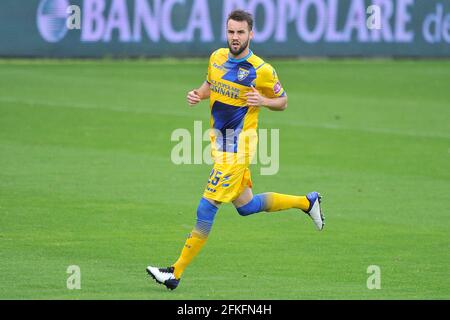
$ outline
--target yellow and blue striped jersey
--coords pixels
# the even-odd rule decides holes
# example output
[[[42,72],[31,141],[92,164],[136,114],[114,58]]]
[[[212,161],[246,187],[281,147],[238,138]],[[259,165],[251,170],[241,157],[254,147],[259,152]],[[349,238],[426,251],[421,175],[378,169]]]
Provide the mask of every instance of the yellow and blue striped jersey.
[[[209,61],[207,79],[210,86],[210,126],[212,130],[210,134],[213,160],[222,159],[225,153],[232,153],[236,161],[236,154],[242,155],[246,163],[250,161],[256,150],[259,107],[248,106],[245,94],[252,90],[251,86],[255,87],[264,97],[272,98],[284,96],[285,92],[279,81],[277,74],[273,67],[254,54],[251,50],[247,56],[241,59],[234,59],[230,56],[228,48],[221,48],[212,53]]]

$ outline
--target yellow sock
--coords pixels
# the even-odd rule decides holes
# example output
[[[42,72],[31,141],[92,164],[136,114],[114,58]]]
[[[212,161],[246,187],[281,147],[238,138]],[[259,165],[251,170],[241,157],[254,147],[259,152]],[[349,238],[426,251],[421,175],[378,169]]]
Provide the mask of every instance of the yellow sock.
[[[270,192],[265,194],[266,196],[266,207],[265,211],[271,212],[276,211],[284,210],[292,208],[297,208],[306,211],[309,209],[310,203],[306,196],[297,196],[281,194],[277,193]]]
[[[207,238],[196,232],[192,232],[186,241],[180,256],[177,261],[173,264],[174,268],[174,274],[177,279],[179,279],[187,266],[189,265],[192,260],[198,253],[206,242]]]

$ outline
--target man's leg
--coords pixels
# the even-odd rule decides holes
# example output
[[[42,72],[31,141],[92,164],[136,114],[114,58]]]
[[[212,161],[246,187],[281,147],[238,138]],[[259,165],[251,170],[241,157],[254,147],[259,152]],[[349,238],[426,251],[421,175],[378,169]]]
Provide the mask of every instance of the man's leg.
[[[205,243],[213,224],[214,218],[220,204],[220,203],[213,200],[202,198],[197,209],[197,222],[187,240],[177,261],[173,264],[175,277],[179,279],[186,268],[192,260],[199,252]]]
[[[178,259],[173,265],[167,268],[161,268],[150,266],[146,269],[148,274],[155,279],[158,283],[163,284],[169,289],[174,289],[178,286],[181,276],[185,269],[196,255],[197,255],[205,243],[212,226],[216,212],[220,203],[213,200],[202,198],[197,209],[197,221],[195,227],[189,235]]]
[[[246,187],[241,194],[233,203],[241,215],[248,215],[263,211],[273,212],[293,208],[297,208],[306,212],[310,207],[310,200],[305,196],[298,196],[288,195],[271,192],[253,195],[251,188]]]
[[[254,195],[248,186],[233,203],[240,215],[245,216],[264,211],[271,212],[295,208],[301,209],[311,217],[319,230],[322,230],[324,223],[324,219],[320,209],[320,197],[317,192],[313,192],[305,196],[298,196],[288,195],[270,192]]]

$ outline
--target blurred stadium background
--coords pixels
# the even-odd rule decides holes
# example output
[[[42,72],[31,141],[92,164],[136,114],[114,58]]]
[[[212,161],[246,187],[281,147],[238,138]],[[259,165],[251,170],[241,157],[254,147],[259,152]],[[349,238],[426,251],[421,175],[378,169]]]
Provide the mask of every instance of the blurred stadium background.
[[[1,0],[0,13],[0,299],[449,299],[450,123],[450,1],[444,0],[81,0]],[[283,113],[261,112],[260,128],[280,128],[280,170],[276,176],[259,176],[258,164],[252,169],[256,193],[270,190],[300,195],[315,189],[323,192],[327,223],[324,233],[317,233],[308,219],[294,211],[241,218],[230,205],[221,207],[207,246],[187,270],[178,290],[169,293],[148,279],[144,269],[148,264],[167,265],[176,258],[195,221],[195,210],[211,168],[207,164],[177,166],[170,161],[172,131],[180,127],[192,131],[195,119],[209,123],[207,102],[189,110],[184,94],[204,81],[208,55],[217,48],[226,46],[223,27],[228,13],[237,6],[253,13],[256,19],[253,51],[274,66],[289,96],[289,108]],[[79,265],[81,272],[81,290],[67,289],[68,266]],[[369,289],[367,285],[371,264],[381,267],[381,289]]]

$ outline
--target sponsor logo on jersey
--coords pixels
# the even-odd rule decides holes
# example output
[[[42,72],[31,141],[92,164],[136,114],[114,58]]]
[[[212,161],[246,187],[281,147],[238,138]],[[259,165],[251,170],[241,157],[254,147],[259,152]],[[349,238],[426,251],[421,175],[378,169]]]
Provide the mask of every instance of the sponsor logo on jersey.
[[[278,94],[281,90],[282,89],[281,85],[279,81],[276,81],[278,82],[274,85],[273,90],[275,94]]]

